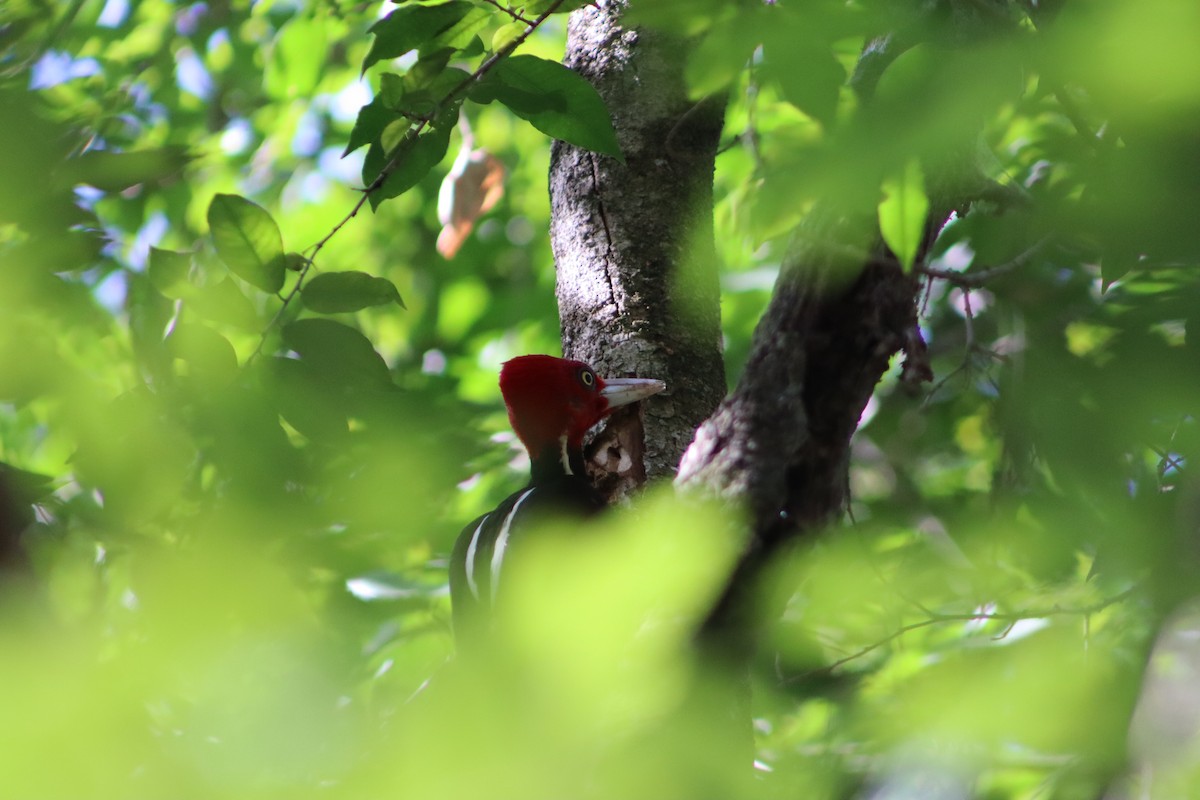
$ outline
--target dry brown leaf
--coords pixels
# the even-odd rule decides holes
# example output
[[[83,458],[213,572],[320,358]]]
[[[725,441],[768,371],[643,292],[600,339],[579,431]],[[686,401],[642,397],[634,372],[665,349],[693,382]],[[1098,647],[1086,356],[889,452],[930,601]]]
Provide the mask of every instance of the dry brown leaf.
[[[437,250],[446,259],[452,258],[458,251],[471,231],[477,219],[492,208],[502,196],[505,171],[503,164],[494,156],[482,149],[470,149],[463,147],[449,172],[443,181],[439,192],[438,217],[443,226],[437,241]]]

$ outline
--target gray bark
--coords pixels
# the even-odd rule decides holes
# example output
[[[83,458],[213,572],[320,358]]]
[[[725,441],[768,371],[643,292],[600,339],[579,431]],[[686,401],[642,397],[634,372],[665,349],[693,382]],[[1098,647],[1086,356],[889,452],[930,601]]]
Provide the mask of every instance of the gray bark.
[[[723,119],[723,99],[689,100],[683,78],[685,41],[661,32],[625,29],[620,22],[625,2],[601,2],[577,11],[570,17],[565,63],[592,82],[612,113],[625,164],[557,141],[553,146],[550,181],[552,208],[551,236],[556,262],[564,354],[592,364],[603,375],[656,377],[668,383],[667,391],[643,404],[644,450],[636,411],[615,416],[593,447],[593,463],[603,475],[602,489],[616,497],[648,478],[672,474],[694,431],[725,394],[724,366],[720,355],[719,293],[712,223],[712,176]]]
[[[833,243],[841,225],[826,226],[811,219],[798,236],[778,278],[769,307],[757,327],[750,356],[738,385],[712,416],[701,425],[680,466],[677,485],[738,501],[749,511],[751,532],[747,551],[701,634],[721,652],[743,658],[753,649],[753,621],[773,618],[772,610],[753,608],[756,579],[762,567],[785,545],[822,529],[839,516],[848,503],[848,474],[852,437],[862,412],[892,355],[905,346],[916,325],[916,282],[888,258],[871,259],[866,266],[843,255],[849,249]]]

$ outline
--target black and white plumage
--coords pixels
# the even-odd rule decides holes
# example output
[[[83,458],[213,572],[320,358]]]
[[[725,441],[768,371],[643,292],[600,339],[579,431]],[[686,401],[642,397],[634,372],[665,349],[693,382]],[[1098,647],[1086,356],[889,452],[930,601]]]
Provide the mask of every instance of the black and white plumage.
[[[506,565],[521,551],[523,537],[547,521],[591,516],[604,507],[603,500],[590,484],[585,471],[582,444],[584,434],[614,408],[643,399],[665,388],[663,382],[650,379],[602,379],[583,362],[532,354],[507,361],[501,370],[500,385],[512,426],[531,456],[531,476],[529,484],[465,527],[455,545],[450,564],[450,582],[454,627],[460,650],[489,630],[494,606],[503,597]]]

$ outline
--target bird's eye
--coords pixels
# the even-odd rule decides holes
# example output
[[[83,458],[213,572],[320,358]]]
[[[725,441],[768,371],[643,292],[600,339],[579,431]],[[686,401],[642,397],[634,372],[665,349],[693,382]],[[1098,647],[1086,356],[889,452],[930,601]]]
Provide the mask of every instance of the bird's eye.
[[[588,388],[594,388],[596,380],[594,374],[590,369],[584,368],[579,372],[579,379],[584,386]]]

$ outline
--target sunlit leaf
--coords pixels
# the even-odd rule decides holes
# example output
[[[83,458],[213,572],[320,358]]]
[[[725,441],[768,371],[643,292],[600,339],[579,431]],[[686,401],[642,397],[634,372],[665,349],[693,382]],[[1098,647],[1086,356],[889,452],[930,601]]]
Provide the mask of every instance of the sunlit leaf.
[[[884,199],[879,203],[878,214],[881,234],[906,271],[911,269],[924,234],[929,206],[929,202],[924,189],[924,178],[919,162],[915,159],[909,159],[902,174],[885,180],[883,184]]]
[[[388,109],[393,109],[402,102],[406,91],[404,77],[396,73],[384,72],[379,75],[380,90],[378,96]]]
[[[798,34],[789,27],[764,42],[764,74],[778,84],[785,99],[820,122],[827,128],[833,124],[840,90],[846,79],[846,71],[826,44]]]
[[[274,293],[282,288],[285,269],[285,256],[278,226],[267,210],[244,198],[236,195],[216,194],[208,207],[208,221],[215,248],[222,261],[237,275],[263,291]]]
[[[535,16],[542,14],[553,7],[555,13],[569,13],[589,4],[589,0],[565,0],[561,3],[554,0],[529,0],[529,2],[520,4],[526,15]]]
[[[302,271],[309,262],[309,259],[301,253],[290,252],[285,255],[285,267],[288,271],[297,272]]]
[[[512,22],[497,29],[492,38],[491,47],[493,52],[501,50],[521,35],[525,30],[527,26],[523,23],[519,22]]]
[[[486,27],[492,21],[492,12],[485,8],[476,7],[471,9],[459,19],[447,27],[441,30],[434,36],[421,43],[420,47],[422,52],[434,52],[448,50],[455,50],[466,47],[473,39],[477,33]]]
[[[743,24],[713,27],[689,52],[687,58],[686,76],[689,89],[693,96],[698,97],[726,90],[745,67],[761,37],[757,28]]]
[[[138,184],[160,182],[171,177],[178,177],[191,156],[185,149],[177,147],[166,147],[157,149],[126,152],[116,152],[104,150],[92,150],[68,162],[74,181],[112,192],[121,191]]]
[[[318,19],[298,17],[292,19],[281,28],[272,46],[264,75],[264,83],[267,91],[277,98],[284,98],[305,96],[315,88],[320,79],[325,62],[319,55],[325,52],[327,45],[327,24]]]
[[[658,0],[658,2],[636,4],[628,10],[628,20],[630,24],[651,27],[663,28],[677,35],[688,36],[697,36],[715,24],[726,21],[737,12],[737,5],[719,0]]]
[[[609,113],[598,93],[586,80],[559,63],[528,55],[510,57],[500,63],[492,73],[494,79],[490,86],[493,96],[518,116],[526,120],[543,133],[587,149],[623,160]]]
[[[147,270],[150,280],[157,290],[168,297],[178,298],[187,293],[187,281],[192,262],[191,254],[172,251],[152,247],[149,254]]]
[[[186,294],[186,308],[204,319],[233,326],[247,332],[261,333],[264,322],[259,316],[254,306],[231,277],[226,277],[211,285],[198,288],[194,291],[189,290]]]
[[[436,40],[442,34],[451,34],[458,24],[478,10],[473,4],[464,0],[452,0],[439,4],[410,4],[390,13],[370,27],[370,31],[375,38],[362,66],[363,72],[382,59],[396,58]]]

